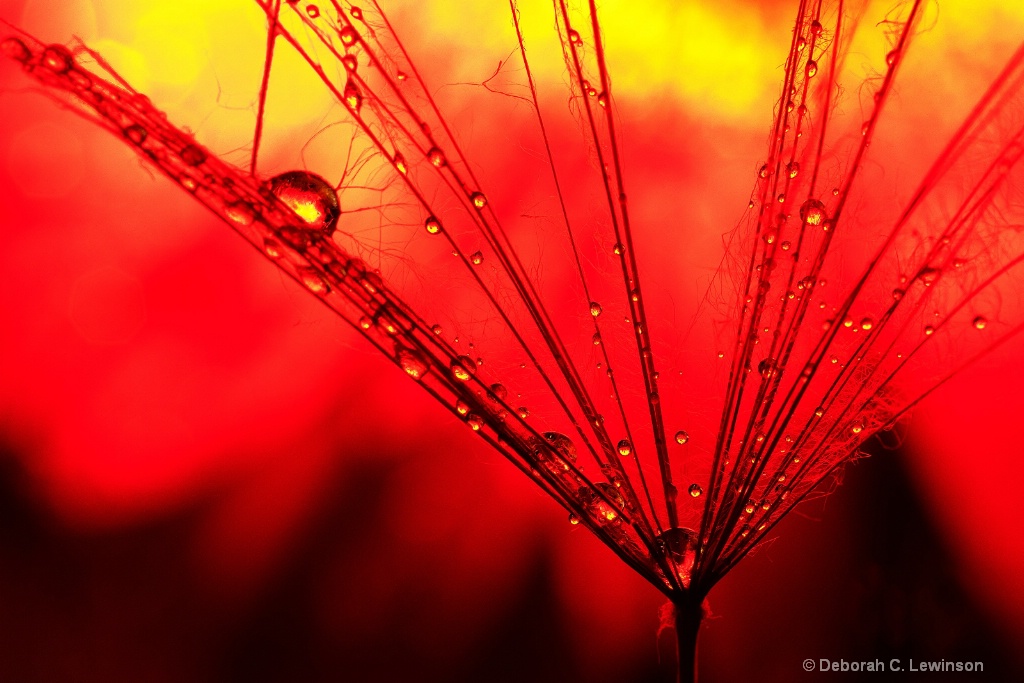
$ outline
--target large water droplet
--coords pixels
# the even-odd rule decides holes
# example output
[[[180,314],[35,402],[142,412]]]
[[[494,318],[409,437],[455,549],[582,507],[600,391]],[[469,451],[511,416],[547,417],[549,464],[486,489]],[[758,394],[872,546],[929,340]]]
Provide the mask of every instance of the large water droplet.
[[[438,147],[432,147],[427,153],[427,159],[435,168],[440,168],[446,165],[446,158],[443,152]]]
[[[695,483],[689,486],[688,491],[689,495],[694,498],[700,497],[702,495],[703,491],[702,487]]]
[[[486,206],[487,202],[485,195],[479,192],[471,193],[470,199],[473,205],[477,209],[482,209]]]
[[[577,452],[571,439],[563,434],[556,432],[544,432],[542,436],[549,446],[561,455],[574,463],[577,458]]]
[[[442,227],[440,223],[436,217],[431,216],[426,219],[425,224],[425,228],[429,234],[437,234],[441,231]]]
[[[320,231],[328,235],[333,234],[340,212],[340,208],[337,194],[332,186],[320,176],[303,171],[291,171],[276,176],[270,180],[270,190],[273,195],[301,218],[307,228]]]

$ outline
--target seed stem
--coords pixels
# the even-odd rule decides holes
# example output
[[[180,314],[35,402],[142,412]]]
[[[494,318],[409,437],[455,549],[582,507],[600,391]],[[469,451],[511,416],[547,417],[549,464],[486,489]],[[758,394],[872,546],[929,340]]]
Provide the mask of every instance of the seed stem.
[[[703,616],[703,597],[692,595],[686,595],[674,601],[675,615],[675,625],[678,659],[678,683],[697,683],[697,646],[699,631]]]

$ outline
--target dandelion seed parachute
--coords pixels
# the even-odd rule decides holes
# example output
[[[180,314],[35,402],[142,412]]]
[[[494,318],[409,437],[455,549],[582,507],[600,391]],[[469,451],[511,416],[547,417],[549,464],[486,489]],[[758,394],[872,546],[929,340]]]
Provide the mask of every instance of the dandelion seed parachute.
[[[440,326],[447,334],[420,335],[419,330],[434,328],[434,316],[426,318],[418,306],[414,313],[399,302],[407,295],[417,294],[415,278],[401,281],[411,250],[396,251],[403,238],[394,234],[375,242],[367,238],[374,223],[342,225],[341,254],[318,235],[288,229],[292,217],[266,204],[257,187],[245,188],[245,182],[235,185],[230,196],[221,189],[209,194],[206,179],[198,173],[212,170],[219,177],[229,177],[234,173],[167,128],[136,142],[128,131],[137,123],[118,122],[125,137],[154,155],[167,150],[167,165],[180,184],[237,224],[248,222],[248,212],[239,209],[240,203],[259,208],[250,224],[254,243],[315,294],[325,297],[345,297],[360,310],[345,313],[415,380],[438,381],[438,391],[452,392],[445,399],[477,433],[501,435],[511,453],[537,481],[572,510],[577,519],[590,527],[639,571],[655,581],[689,585],[703,573],[709,583],[721,572],[708,557],[719,555],[727,565],[740,557],[814,482],[827,472],[829,463],[854,451],[858,442],[883,424],[898,405],[889,390],[877,391],[888,375],[874,372],[872,353],[897,346],[921,325],[929,300],[940,299],[938,320],[927,320],[933,332],[954,329],[957,315],[971,321],[977,313],[959,308],[956,297],[983,291],[987,277],[979,273],[968,286],[938,294],[951,281],[947,276],[956,254],[968,251],[969,234],[987,225],[978,219],[997,212],[991,198],[1005,185],[999,178],[958,178],[949,183],[954,191],[969,188],[984,201],[963,204],[964,221],[945,221],[951,229],[931,247],[926,240],[912,240],[904,251],[891,250],[900,264],[885,263],[877,270],[894,269],[879,276],[879,290],[904,289],[900,311],[910,311],[906,322],[895,319],[897,312],[884,309],[861,311],[856,307],[872,303],[870,297],[843,299],[842,280],[833,276],[821,277],[796,257],[821,252],[832,234],[843,235],[837,216],[853,190],[842,185],[842,176],[826,178],[841,190],[831,195],[828,184],[815,188],[816,179],[833,171],[816,172],[816,149],[809,141],[818,140],[837,156],[844,139],[822,135],[822,119],[833,105],[819,99],[828,89],[812,90],[806,83],[830,82],[827,38],[838,42],[832,16],[821,32],[810,31],[811,22],[804,18],[809,37],[802,48],[796,42],[791,50],[790,91],[796,90],[792,112],[797,122],[791,131],[784,116],[777,119],[769,159],[757,190],[753,218],[737,232],[737,240],[752,239],[758,246],[749,263],[741,262],[729,271],[742,273],[736,295],[743,312],[744,336],[732,339],[733,330],[719,335],[729,352],[724,354],[724,372],[730,376],[734,392],[730,400],[736,412],[726,419],[737,431],[718,430],[723,442],[716,446],[695,438],[684,447],[693,453],[714,454],[717,460],[687,480],[671,477],[678,461],[654,456],[659,449],[658,432],[675,434],[677,426],[686,426],[685,439],[666,444],[679,449],[690,436],[709,432],[708,425],[667,425],[662,429],[629,434],[628,426],[658,420],[655,405],[664,404],[664,414],[679,414],[678,397],[693,392],[671,392],[664,387],[674,372],[661,373],[655,364],[666,344],[642,307],[652,305],[651,289],[641,289],[633,254],[642,254],[644,248],[619,235],[606,240],[604,256],[617,258],[584,281],[599,290],[581,297],[577,310],[588,348],[597,332],[591,325],[600,324],[602,343],[595,358],[595,372],[574,371],[573,364],[584,365],[572,348],[573,333],[559,319],[553,329],[571,340],[568,344],[552,335],[546,313],[537,305],[557,290],[550,281],[532,285],[522,266],[510,258],[512,243],[498,226],[488,225],[503,200],[489,189],[494,183],[466,182],[468,165],[451,147],[457,140],[422,139],[418,136],[443,136],[437,121],[418,118],[430,114],[429,102],[410,79],[399,79],[399,73],[414,73],[400,63],[401,56],[378,21],[376,35],[346,19],[333,26],[331,12],[289,16],[303,28],[330,26],[335,32],[305,33],[303,40],[323,41],[325,35],[345,57],[355,56],[357,67],[354,71],[347,62],[336,87],[346,102],[358,83],[362,106],[349,108],[360,116],[380,116],[356,133],[372,141],[355,151],[366,171],[353,185],[365,184],[368,192],[384,195],[378,214],[386,225],[414,225],[421,238],[434,240],[440,253],[456,252],[450,263],[475,266],[458,280],[459,286],[496,291],[498,300],[476,304],[489,306],[484,325],[504,324],[513,329],[531,330],[530,321],[541,331],[523,331],[523,339],[511,339],[511,333],[493,334],[489,344],[480,343],[482,326],[458,320],[443,320]],[[606,84],[596,87],[603,75],[594,65],[600,42],[583,17],[561,15],[559,28],[569,37],[566,58],[577,94],[577,111],[588,110],[590,98],[604,111],[612,100],[599,101],[598,92],[607,92]],[[533,420],[523,433],[508,439],[516,423],[510,404],[490,390],[491,383],[524,363],[530,372],[537,364],[531,356],[524,357],[515,347],[547,350],[555,359],[543,362],[546,368],[556,367],[554,385],[546,388],[539,381],[506,382],[513,392],[526,385],[535,393],[524,396]],[[806,415],[758,414],[757,401],[785,403],[787,395],[799,395],[801,384],[816,384],[826,388],[814,401],[794,402],[794,411],[804,410]],[[414,201],[405,206],[397,200],[410,189],[395,174],[411,179],[411,190],[426,188],[418,202],[446,193],[449,203],[443,210],[427,212]],[[830,338],[820,351],[796,338],[794,322],[799,314],[819,322],[806,328],[826,331]],[[590,120],[595,149],[611,155],[616,135],[599,115]],[[384,41],[375,48],[397,61],[372,71],[366,68],[374,49],[365,50],[372,34]],[[677,485],[687,487],[694,478],[708,484],[702,494],[678,497],[674,520],[670,509]],[[975,151],[969,145],[986,139],[987,131],[979,127],[963,135],[964,149],[952,149],[950,159]],[[611,177],[609,213],[624,225],[627,204],[615,196],[617,178]],[[639,401],[618,398],[602,403],[601,395],[615,396],[615,380],[619,386],[643,387]],[[819,357],[826,351],[841,359],[835,379],[822,376]],[[559,422],[557,396],[570,396],[571,415]],[[768,504],[755,506],[757,519],[735,524],[753,499]],[[700,538],[711,550],[698,552],[696,542],[687,550],[677,541],[677,537]],[[928,189],[934,196],[947,170],[939,167],[929,179]],[[851,248],[849,270],[858,273],[867,257]],[[854,122],[878,146],[874,115],[869,113],[868,126]],[[600,487],[622,481],[633,487],[620,497]],[[594,204],[589,198],[571,197],[564,200],[571,211]],[[631,518],[635,511],[643,511],[649,519],[635,521],[624,537],[622,518]],[[600,179],[588,174],[592,181],[588,188],[598,196],[609,192]],[[42,58],[41,63],[58,65],[49,71],[59,76],[66,73],[59,58]],[[844,326],[829,323],[847,318],[858,321],[873,317],[873,324]],[[1000,161],[1010,172],[1016,167],[1012,154],[1004,154]],[[440,214],[445,230],[431,230],[430,218]],[[881,96],[867,111],[885,102],[888,91],[883,77]],[[643,455],[643,465],[613,459],[630,457]],[[366,201],[358,195],[344,200],[346,207]],[[914,353],[915,360],[925,357],[912,343],[904,353]],[[821,295],[826,307],[814,309],[809,304]],[[661,566],[652,566],[646,559],[653,554],[661,557]],[[383,82],[353,81],[353,72],[360,78],[383,78]],[[520,80],[517,95],[529,97],[529,90]],[[928,225],[923,221],[903,231],[909,234]],[[859,337],[830,336],[848,329]],[[445,164],[438,164],[436,150],[443,148]],[[747,257],[750,252],[737,248],[729,254]],[[629,449],[612,447],[621,436]],[[508,368],[494,367],[499,360],[508,358]],[[561,435],[552,449],[548,434]],[[548,426],[558,432],[542,431],[530,424]],[[547,297],[534,294],[529,287],[538,286]],[[483,352],[467,347],[472,339],[478,348],[489,347]],[[639,478],[648,477],[647,497]],[[808,357],[807,363],[785,361],[793,358]],[[616,280],[621,270],[625,296]],[[381,172],[387,160],[395,172]],[[866,279],[861,284],[865,290],[876,284]],[[732,494],[724,481],[741,489]],[[782,250],[792,255],[790,263],[781,256]],[[400,81],[413,87],[402,89],[394,86]],[[802,132],[804,145],[792,142]],[[710,506],[684,507],[694,501]],[[370,102],[385,111],[371,111]],[[796,425],[789,434],[784,427],[788,424]],[[592,400],[595,408],[579,405]],[[893,68],[900,62],[894,58],[888,66]],[[299,47],[317,55],[304,43]],[[896,330],[888,339],[882,332]],[[388,111],[399,112],[389,121]],[[732,303],[723,298],[721,309]],[[776,350],[761,352],[771,344]],[[568,457],[570,445],[576,456]],[[894,363],[893,370],[905,364]]]

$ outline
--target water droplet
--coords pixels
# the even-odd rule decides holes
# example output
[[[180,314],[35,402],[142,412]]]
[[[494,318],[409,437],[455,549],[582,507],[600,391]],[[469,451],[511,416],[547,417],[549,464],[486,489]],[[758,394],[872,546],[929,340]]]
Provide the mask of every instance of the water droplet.
[[[571,461],[575,462],[577,458],[577,452],[571,439],[563,434],[556,432],[544,432],[542,436],[549,446],[559,453],[567,458]]]
[[[469,197],[474,207],[478,209],[483,209],[487,204],[487,200],[484,194],[479,192],[475,192]]]
[[[811,78],[815,76],[817,72],[818,68],[817,61],[808,59],[805,71],[807,78]]]
[[[625,457],[630,455],[632,451],[631,445],[629,441],[625,439],[623,439],[618,442],[617,447],[618,451],[621,456]]]
[[[892,296],[894,300],[898,301],[902,299],[905,294],[905,290],[898,288],[892,290]]]
[[[302,268],[298,270],[300,280],[305,287],[315,294],[322,295],[326,295],[330,290],[328,285],[316,270],[309,268]]]
[[[430,234],[437,234],[441,231],[442,227],[440,223],[436,217],[431,216],[426,219],[425,223],[425,227],[426,231]]]
[[[469,411],[469,405],[460,399],[458,399],[455,405],[456,411],[461,415],[467,415]]]
[[[468,356],[463,355],[452,361],[450,368],[454,377],[461,381],[467,381],[475,374],[476,366],[473,360]]]
[[[408,170],[404,157],[400,152],[396,151],[393,157],[393,162],[396,169],[400,174],[405,175],[407,174]]]
[[[806,47],[806,40],[804,37],[800,37],[797,42],[796,47],[797,51],[802,52]]]
[[[145,128],[137,124],[132,124],[124,129],[124,136],[135,145],[142,145],[148,137],[148,134]]]
[[[758,172],[758,176],[763,179],[768,177],[769,173],[769,169],[767,164],[761,166]]]
[[[569,41],[574,45],[582,45],[582,39],[579,32],[574,29],[569,29],[568,34]]]
[[[507,398],[508,392],[506,387],[500,383],[496,383],[491,385],[490,389],[492,394],[496,398],[500,401],[503,401]]]
[[[820,226],[825,227],[828,219],[823,202],[815,199],[809,199],[803,203],[799,211],[801,219],[806,225],[813,226]]]
[[[407,374],[414,379],[419,380],[427,373],[429,367],[427,363],[419,353],[415,351],[407,349],[400,349],[397,354],[398,363]]]
[[[320,17],[320,9],[315,5],[311,4],[306,6],[306,13],[309,17],[314,19]]]
[[[601,315],[603,309],[599,303],[595,302],[590,302],[590,312],[592,316],[596,318]]]
[[[364,330],[368,330],[372,328],[373,322],[369,317],[365,316],[361,316],[358,321],[359,327]]]
[[[516,409],[517,414],[521,419],[525,419],[529,417],[529,410],[525,406],[521,406]]]
[[[0,42],[0,53],[10,58],[23,63],[28,61],[31,57],[31,53],[24,43],[20,39],[13,37],[9,37]]]
[[[346,105],[353,113],[358,113],[361,108],[363,101],[363,95],[360,88],[354,79],[348,78],[343,91],[343,98]]]
[[[360,37],[358,33],[351,25],[346,25],[339,30],[339,38],[344,46],[349,47],[356,43]]]
[[[59,74],[63,74],[67,72],[72,68],[74,61],[71,52],[64,45],[54,44],[46,47],[43,52],[42,59],[42,64],[55,73]]]
[[[798,162],[793,161],[788,164],[786,168],[788,177],[792,179],[792,178],[796,178],[799,173],[800,167]]]
[[[434,167],[439,168],[445,166],[447,162],[444,154],[438,147],[432,147],[427,153],[427,159]]]
[[[470,256],[470,260],[473,265],[479,265],[483,262],[484,258],[481,251],[476,251]]]
[[[696,498],[701,496],[703,492],[702,487],[695,483],[689,486],[688,491],[691,497]]]
[[[272,259],[276,259],[280,257],[282,252],[282,248],[279,242],[272,238],[268,237],[264,239],[264,245],[263,249],[265,254]]]
[[[816,37],[821,36],[823,28],[821,23],[817,20],[813,20],[810,24],[810,29],[809,27],[810,34]]]
[[[815,408],[814,415],[819,418],[823,416],[825,411],[824,412],[824,408],[819,406],[820,407]]]
[[[866,331],[871,329],[874,325],[874,320],[870,317],[864,317],[861,321],[860,325],[862,329]]]
[[[195,145],[189,144],[184,147],[181,153],[181,158],[183,163],[190,167],[195,167],[200,165],[205,162],[207,155],[202,149]]]
[[[985,329],[987,323],[987,319],[981,316],[978,316],[973,319],[972,323],[975,329],[981,330]]]
[[[758,371],[762,377],[769,378],[775,374],[777,367],[775,359],[771,358],[767,358],[758,363]]]
[[[358,61],[356,56],[352,54],[347,54],[342,57],[342,62],[346,69],[350,72],[355,72],[358,67]]]
[[[340,212],[337,194],[331,185],[320,176],[303,171],[291,171],[276,176],[269,181],[270,192],[294,213],[301,218],[307,228],[321,231],[327,235],[333,234]]]
[[[689,436],[687,432],[680,430],[675,433],[675,439],[676,443],[681,445],[686,444],[689,440]]]
[[[934,284],[942,273],[939,269],[930,267],[924,267],[919,272],[917,276],[924,286],[928,287]]]
[[[226,206],[224,212],[226,217],[232,222],[241,226],[246,226],[251,224],[255,217],[255,213],[251,205],[243,201],[239,201]]]
[[[575,526],[580,524],[580,519],[574,512],[570,512],[568,516],[568,520],[570,524]]]
[[[851,427],[851,432],[854,434],[858,434],[862,432],[864,428],[863,423],[859,422],[855,422]]]
[[[473,431],[479,431],[482,427],[484,423],[482,418],[478,415],[474,413],[469,413],[466,417],[467,424],[470,426]]]
[[[886,64],[891,67],[898,61],[899,55],[899,50],[893,50],[888,52],[886,56]]]
[[[363,16],[361,9],[358,7],[353,6],[350,10],[350,13],[353,18],[358,20],[362,20]]]
[[[756,503],[752,500],[748,500],[744,508],[744,512],[749,515],[749,514],[753,514],[756,508]]]
[[[607,107],[609,99],[606,92],[602,92],[597,95],[597,101],[598,105],[604,108]]]

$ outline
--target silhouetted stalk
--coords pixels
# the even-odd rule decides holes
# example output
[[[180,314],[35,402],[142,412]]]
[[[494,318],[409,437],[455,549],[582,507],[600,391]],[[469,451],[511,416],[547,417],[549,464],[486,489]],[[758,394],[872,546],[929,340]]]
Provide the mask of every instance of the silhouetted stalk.
[[[674,602],[675,622],[678,662],[678,683],[696,683],[698,676],[698,637],[704,614],[702,600],[694,597],[688,593],[683,597],[678,599]]]

